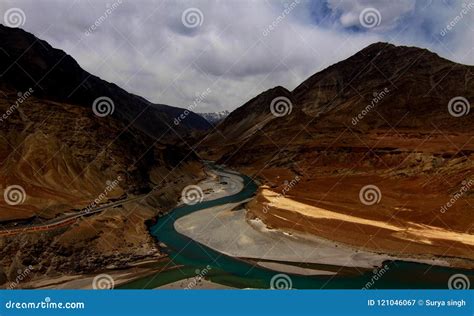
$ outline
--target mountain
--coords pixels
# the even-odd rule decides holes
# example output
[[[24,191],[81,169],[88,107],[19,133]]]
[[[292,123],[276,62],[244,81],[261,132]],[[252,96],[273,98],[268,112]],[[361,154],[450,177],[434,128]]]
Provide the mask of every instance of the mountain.
[[[45,277],[64,272],[77,273],[102,269],[108,264],[119,265],[159,253],[148,232],[145,222],[176,203],[183,187],[203,176],[201,163],[185,142],[203,132],[211,125],[200,116],[191,112],[176,126],[172,121],[186,110],[165,105],[153,104],[83,70],[72,57],[21,29],[8,28],[0,25],[0,187],[2,192],[0,222],[1,228],[47,223],[66,215],[72,215],[80,210],[114,201],[127,200],[131,201],[91,217],[79,219],[72,224],[57,230],[0,237],[0,272],[3,267],[15,272],[23,266],[31,264]],[[96,98],[102,98],[101,102],[93,106]],[[137,197],[144,197],[139,200],[131,200]]]
[[[228,116],[230,112],[226,110],[222,111],[205,113],[197,113],[209,122],[210,124],[215,125],[216,125],[223,120]]]
[[[97,98],[105,97],[112,100],[114,109],[112,115],[156,138],[163,136],[162,140],[176,137],[175,132],[182,135],[190,134],[196,130],[206,130],[211,126],[205,119],[191,111],[187,111],[186,119],[180,121],[179,125],[173,124],[174,119],[183,114],[185,110],[180,108],[159,104],[154,104],[141,97],[129,93],[112,83],[107,82],[83,70],[73,58],[61,50],[53,48],[46,42],[18,28],[10,28],[0,25],[0,37],[2,41],[0,45],[0,73],[2,74],[1,87],[19,91],[23,91],[33,88],[35,92],[35,96],[42,99],[81,105],[90,109]]]
[[[249,204],[250,214],[263,220],[268,226],[309,233],[355,246],[402,256],[423,254],[454,257],[463,259],[474,259],[473,252],[468,249],[473,245],[472,224],[474,150],[471,131],[474,127],[473,112],[469,110],[474,98],[474,67],[451,62],[425,49],[376,42],[352,56],[311,76],[291,92],[279,86],[262,93],[231,113],[219,126],[204,139],[199,151],[200,155],[238,169],[258,179],[263,184],[255,200]],[[375,203],[365,201],[367,191],[375,199]],[[298,212],[299,204],[305,210],[314,209],[314,213]]]
[[[283,87],[276,87],[266,91],[245,103],[244,105],[231,112],[217,127],[215,131],[213,131],[204,138],[202,147],[208,151],[203,154],[210,159],[217,159],[222,156],[225,152],[229,153],[232,152],[250,139],[254,138],[254,135],[258,135],[258,131],[266,124],[276,117],[271,113],[270,108],[271,101],[279,97],[286,97],[291,98],[291,93]]]

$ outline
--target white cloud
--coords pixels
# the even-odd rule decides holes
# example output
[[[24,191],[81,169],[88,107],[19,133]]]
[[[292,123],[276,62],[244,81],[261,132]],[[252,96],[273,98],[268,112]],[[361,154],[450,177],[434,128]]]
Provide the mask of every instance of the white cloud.
[[[412,0],[399,0],[395,1],[389,0],[352,0],[350,1],[328,0],[329,7],[335,11],[341,11],[340,21],[343,27],[350,27],[355,26],[360,27],[360,16],[364,11],[364,9],[376,9],[380,14],[380,25],[373,29],[380,31],[390,30],[396,27],[401,17],[409,13],[413,13],[415,8],[415,2]]]
[[[193,102],[194,96],[210,87],[212,92],[195,111],[202,112],[235,108],[264,90],[279,85],[292,89],[312,74],[355,53],[372,42],[387,41],[415,46],[429,47],[448,59],[473,64],[472,43],[472,16],[467,18],[447,38],[439,39],[426,31],[438,34],[441,27],[450,20],[461,5],[447,8],[440,1],[425,7],[411,1],[377,1],[373,0],[339,1],[329,0],[327,4],[328,11],[322,11],[320,5],[314,10],[314,2],[303,1],[282,19],[278,18],[292,1],[286,1],[287,6],[277,2],[255,1],[135,1],[125,0],[89,37],[83,34],[115,0],[84,1],[68,2],[60,0],[34,0],[12,1],[8,0],[0,2],[0,14],[11,7],[21,7],[26,13],[25,29],[73,56],[86,70],[154,102],[184,107]],[[377,7],[382,16],[382,22],[376,30],[352,30],[358,22],[360,11],[369,6]],[[182,24],[181,15],[184,10],[193,6],[202,11],[204,18],[200,27],[188,28]],[[264,37],[263,31],[278,19],[275,28]]]

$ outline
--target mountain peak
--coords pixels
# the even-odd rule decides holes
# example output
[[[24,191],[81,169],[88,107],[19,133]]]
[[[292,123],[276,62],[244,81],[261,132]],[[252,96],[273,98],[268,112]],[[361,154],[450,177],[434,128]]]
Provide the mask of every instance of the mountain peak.
[[[206,119],[210,124],[215,125],[222,121],[223,120],[228,116],[230,112],[228,110],[224,110],[222,111],[212,112],[200,113],[196,113]]]
[[[391,43],[385,42],[376,42],[367,46],[354,55],[350,58],[348,60],[352,58],[368,58],[371,60],[375,57],[379,56],[389,58],[393,58],[396,56],[400,56],[408,54],[414,54],[418,53],[424,55],[426,59],[428,57],[433,58],[435,57],[441,59],[438,55],[425,48],[422,48],[414,46],[395,45]],[[391,61],[395,63],[399,61],[395,60]]]
[[[366,46],[363,50],[362,48],[361,53],[362,51],[381,50],[387,48],[392,48],[397,47],[397,46],[391,43],[385,42],[376,42]]]
[[[413,79],[403,80],[416,77],[425,82],[432,75],[434,70],[448,69],[458,64],[445,59],[426,49],[406,46],[397,46],[390,43],[376,42],[361,50],[349,58],[332,65],[308,78],[292,92],[297,104],[309,115],[318,116],[335,108],[340,103],[351,95],[351,90],[359,91],[359,95],[367,95],[370,100],[372,94],[388,87],[394,89],[401,84],[405,85]],[[406,89],[413,89],[411,86]]]
[[[276,86],[265,91],[248,101],[244,105],[234,111],[246,109],[251,109],[252,111],[265,112],[265,113],[269,112],[269,108],[271,103],[274,99],[279,97],[283,97],[287,98],[291,100],[292,96],[291,92],[287,89],[281,86]]]

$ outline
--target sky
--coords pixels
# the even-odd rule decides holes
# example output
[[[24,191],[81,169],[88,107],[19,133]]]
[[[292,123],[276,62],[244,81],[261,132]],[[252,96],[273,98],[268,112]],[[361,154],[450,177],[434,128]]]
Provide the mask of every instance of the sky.
[[[188,108],[199,100],[199,106],[192,108],[196,112],[209,112],[235,109],[263,91],[279,85],[291,90],[313,74],[352,55],[372,43],[381,41],[395,44],[427,48],[448,59],[465,64],[474,65],[474,0],[354,0],[350,1],[330,0],[313,1],[299,0],[274,1],[268,0],[223,0],[179,1],[121,0],[1,0],[0,5],[0,24],[20,27],[68,53],[86,70],[133,93],[144,97],[153,102]]]

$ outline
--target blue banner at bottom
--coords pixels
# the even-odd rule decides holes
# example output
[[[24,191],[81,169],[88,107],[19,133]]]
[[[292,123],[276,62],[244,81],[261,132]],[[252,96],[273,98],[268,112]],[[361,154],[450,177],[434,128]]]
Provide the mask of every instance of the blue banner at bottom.
[[[163,315],[280,315],[378,315],[451,315],[474,315],[473,301],[474,295],[473,290],[373,290],[367,291],[355,290],[158,290],[1,290],[0,294],[0,316],[17,315],[78,315],[112,315],[116,316]]]

